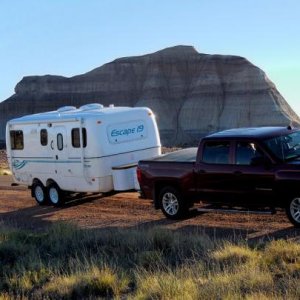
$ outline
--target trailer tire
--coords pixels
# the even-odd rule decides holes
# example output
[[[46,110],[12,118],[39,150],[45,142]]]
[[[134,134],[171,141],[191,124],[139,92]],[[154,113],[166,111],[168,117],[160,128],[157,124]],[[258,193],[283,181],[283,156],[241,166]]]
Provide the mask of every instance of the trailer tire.
[[[159,194],[159,201],[161,209],[164,214],[167,218],[176,220],[179,219],[186,217],[189,210],[189,206],[187,202],[185,202],[180,193],[177,189],[171,186],[167,186],[162,189]]]
[[[38,182],[34,182],[31,188],[32,192],[32,196],[35,198],[36,202],[40,205],[44,205],[48,204],[48,195],[46,190],[42,183]]]
[[[58,207],[64,204],[62,191],[61,190],[58,186],[57,184],[53,183],[49,185],[47,189],[48,191],[48,195],[50,203],[54,206]]]

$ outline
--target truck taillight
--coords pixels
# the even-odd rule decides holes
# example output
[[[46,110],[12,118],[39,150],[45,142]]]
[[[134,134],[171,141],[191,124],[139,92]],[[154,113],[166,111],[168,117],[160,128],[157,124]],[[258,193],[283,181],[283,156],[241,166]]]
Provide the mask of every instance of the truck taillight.
[[[142,172],[140,168],[138,166],[136,171],[137,173],[137,177],[139,184],[141,182],[142,174]]]

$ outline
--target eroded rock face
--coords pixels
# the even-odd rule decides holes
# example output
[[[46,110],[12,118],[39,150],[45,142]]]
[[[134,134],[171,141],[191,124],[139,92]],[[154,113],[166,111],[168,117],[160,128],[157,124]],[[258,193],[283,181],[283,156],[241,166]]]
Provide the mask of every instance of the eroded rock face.
[[[98,102],[107,105],[112,103],[118,106],[146,106],[151,108],[156,114],[163,145],[169,146],[188,144],[197,144],[201,136],[211,132],[229,128],[251,126],[300,124],[300,120],[263,71],[252,64],[244,58],[236,56],[212,55],[198,53],[192,46],[177,46],[143,56],[122,58],[106,64],[87,73],[69,78],[49,75],[24,77],[16,86],[14,95],[0,104],[0,139],[4,138],[5,121],[18,116],[39,112],[53,110],[65,105],[79,106],[88,103]]]

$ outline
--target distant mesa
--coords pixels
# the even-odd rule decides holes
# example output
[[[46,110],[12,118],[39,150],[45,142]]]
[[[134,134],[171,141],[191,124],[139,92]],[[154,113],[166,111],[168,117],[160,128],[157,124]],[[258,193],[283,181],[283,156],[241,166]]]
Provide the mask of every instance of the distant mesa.
[[[15,86],[15,94],[0,104],[0,140],[4,139],[6,123],[9,119],[28,114],[53,110],[65,105],[78,106],[88,103],[98,102],[106,106],[112,103],[118,106],[146,106],[151,108],[156,114],[163,145],[168,146],[197,144],[200,138],[207,133],[235,127],[300,124],[300,120],[263,71],[242,57],[225,55],[213,55],[198,53],[193,46],[174,46],[151,54],[117,59],[87,73],[69,78],[50,75],[25,77]]]

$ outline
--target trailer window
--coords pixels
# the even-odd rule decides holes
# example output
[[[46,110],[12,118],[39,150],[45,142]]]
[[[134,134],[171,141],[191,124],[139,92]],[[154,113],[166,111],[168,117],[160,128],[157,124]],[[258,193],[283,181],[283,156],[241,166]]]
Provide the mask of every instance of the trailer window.
[[[42,129],[40,132],[40,142],[42,146],[46,146],[48,143],[48,134],[46,129]]]
[[[73,147],[76,148],[80,148],[80,133],[79,128],[73,128],[71,132],[72,144]],[[83,145],[84,149],[87,145],[87,137],[86,128],[82,128]]]
[[[58,135],[57,133],[57,148],[59,151],[63,150],[63,135],[59,133]]]
[[[10,131],[10,135],[11,149],[14,150],[23,150],[24,148],[24,144],[23,131],[19,130],[12,130]]]

